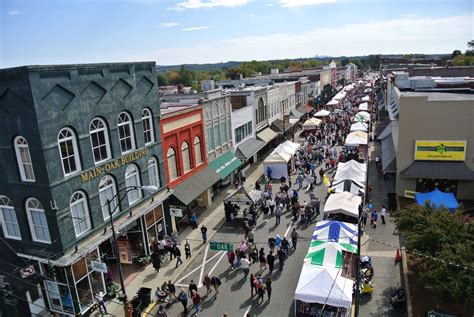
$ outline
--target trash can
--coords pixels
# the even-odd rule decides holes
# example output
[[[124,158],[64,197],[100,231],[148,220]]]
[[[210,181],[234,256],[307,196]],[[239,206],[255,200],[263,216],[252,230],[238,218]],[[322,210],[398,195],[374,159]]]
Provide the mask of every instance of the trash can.
[[[141,302],[141,305],[142,309],[146,309],[151,302],[151,295],[152,289],[150,288],[143,287],[138,290],[137,295]]]
[[[141,307],[141,301],[138,295],[131,300],[129,304],[131,305],[132,311],[132,317],[140,317],[142,308]]]
[[[396,211],[397,209],[397,194],[395,193],[388,193],[387,196],[388,202],[388,206],[387,206],[389,211]]]

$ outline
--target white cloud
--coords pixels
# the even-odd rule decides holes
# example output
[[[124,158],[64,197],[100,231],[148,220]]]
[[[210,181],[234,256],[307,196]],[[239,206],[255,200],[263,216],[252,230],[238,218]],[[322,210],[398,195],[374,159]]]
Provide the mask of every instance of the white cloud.
[[[169,28],[174,27],[179,25],[179,23],[173,22],[162,22],[164,23],[160,23],[160,27],[158,28],[162,29],[165,28]]]
[[[210,26],[200,26],[196,27],[193,27],[181,29],[181,31],[189,32],[190,31],[194,31],[208,29],[212,27]]]
[[[302,6],[308,6],[317,5],[336,2],[336,0],[280,0],[279,3],[282,7],[290,7],[290,8]]]
[[[268,3],[267,5],[268,7],[272,7],[275,5],[272,3]]]
[[[250,14],[249,17],[253,19],[254,17],[255,19],[255,15],[254,14]]]
[[[205,44],[192,47],[164,47],[150,53],[133,57],[139,60],[157,60],[157,64],[164,65],[191,63],[212,63],[233,60],[237,61],[278,59],[302,57],[312,57],[316,55],[349,56],[375,54],[438,53],[449,53],[457,48],[465,46],[466,41],[472,37],[471,31],[472,19],[470,15],[436,18],[427,17],[407,18],[401,18],[379,21],[369,21],[358,24],[349,24],[338,27],[331,27],[317,28],[301,33],[282,33],[266,34],[223,40],[219,42]]]
[[[222,7],[226,7],[230,8],[244,5],[248,3],[248,0],[189,0],[182,2],[178,3],[174,6],[168,9],[179,11],[187,10],[192,9],[204,9]]]
[[[21,12],[17,10],[12,10],[7,13],[12,16],[14,15],[18,15],[22,13]]]

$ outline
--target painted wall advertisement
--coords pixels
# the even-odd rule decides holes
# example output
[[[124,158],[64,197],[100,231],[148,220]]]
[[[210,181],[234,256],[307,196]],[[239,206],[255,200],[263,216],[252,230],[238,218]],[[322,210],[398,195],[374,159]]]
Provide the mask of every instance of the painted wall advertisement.
[[[132,252],[130,243],[128,240],[120,239],[121,240],[117,240],[117,246],[120,258],[121,263],[124,264],[132,264]]]
[[[415,160],[425,160],[448,161],[464,161],[466,153],[466,141],[420,141],[416,140],[415,143]]]

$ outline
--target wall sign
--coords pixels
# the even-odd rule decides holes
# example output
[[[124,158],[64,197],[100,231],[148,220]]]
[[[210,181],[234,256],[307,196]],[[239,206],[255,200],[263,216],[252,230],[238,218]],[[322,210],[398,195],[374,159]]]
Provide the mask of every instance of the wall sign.
[[[107,265],[105,263],[97,261],[91,261],[92,270],[97,272],[106,273],[107,273]]]
[[[415,160],[426,160],[449,161],[464,161],[466,153],[466,141],[420,141],[416,140],[415,143]]]
[[[80,174],[81,182],[84,183],[94,179],[98,177],[105,172],[109,172],[139,159],[148,155],[149,155],[149,148],[143,148],[132,153],[125,155],[120,158],[113,161],[100,166],[98,166],[93,169],[91,169]]]
[[[175,217],[183,217],[183,213],[181,208],[171,208],[170,206],[170,213]]]

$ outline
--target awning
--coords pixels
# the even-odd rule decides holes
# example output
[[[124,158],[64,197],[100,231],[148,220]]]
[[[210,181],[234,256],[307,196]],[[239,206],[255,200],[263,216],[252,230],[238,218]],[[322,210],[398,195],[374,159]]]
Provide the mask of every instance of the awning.
[[[440,179],[463,180],[474,180],[474,172],[463,162],[455,162],[433,161],[414,161],[411,165],[401,172],[401,176],[408,178],[429,178]]]
[[[395,160],[396,154],[394,146],[393,139],[391,133],[390,134],[381,140],[382,152],[382,167],[384,171],[389,172],[396,172],[396,169],[393,169],[393,166],[391,166],[391,163]],[[390,166],[390,171],[389,169]]]
[[[293,109],[290,111],[290,115],[298,119],[299,119],[304,115],[307,113],[303,110],[305,109],[298,108],[300,109]]]
[[[220,175],[215,171],[209,167],[207,167],[188,178],[174,188],[173,196],[183,203],[185,206],[189,204],[200,195],[206,191],[210,187],[221,179]]]
[[[259,132],[257,132],[257,138],[267,143],[268,143],[274,139],[278,136],[278,134],[270,128],[268,127]]]
[[[283,124],[285,123],[280,119],[276,119],[276,120],[272,122],[271,126],[272,130],[273,130],[278,133],[282,133],[285,132],[290,129],[293,125],[288,123]]]
[[[244,160],[247,160],[257,153],[259,150],[263,148],[266,144],[264,141],[258,140],[254,138],[249,138],[237,147],[236,156]]]
[[[234,170],[238,169],[241,164],[241,160],[236,157],[232,151],[228,151],[210,162],[208,166],[212,169],[219,174],[220,178],[223,179],[230,175]]]

